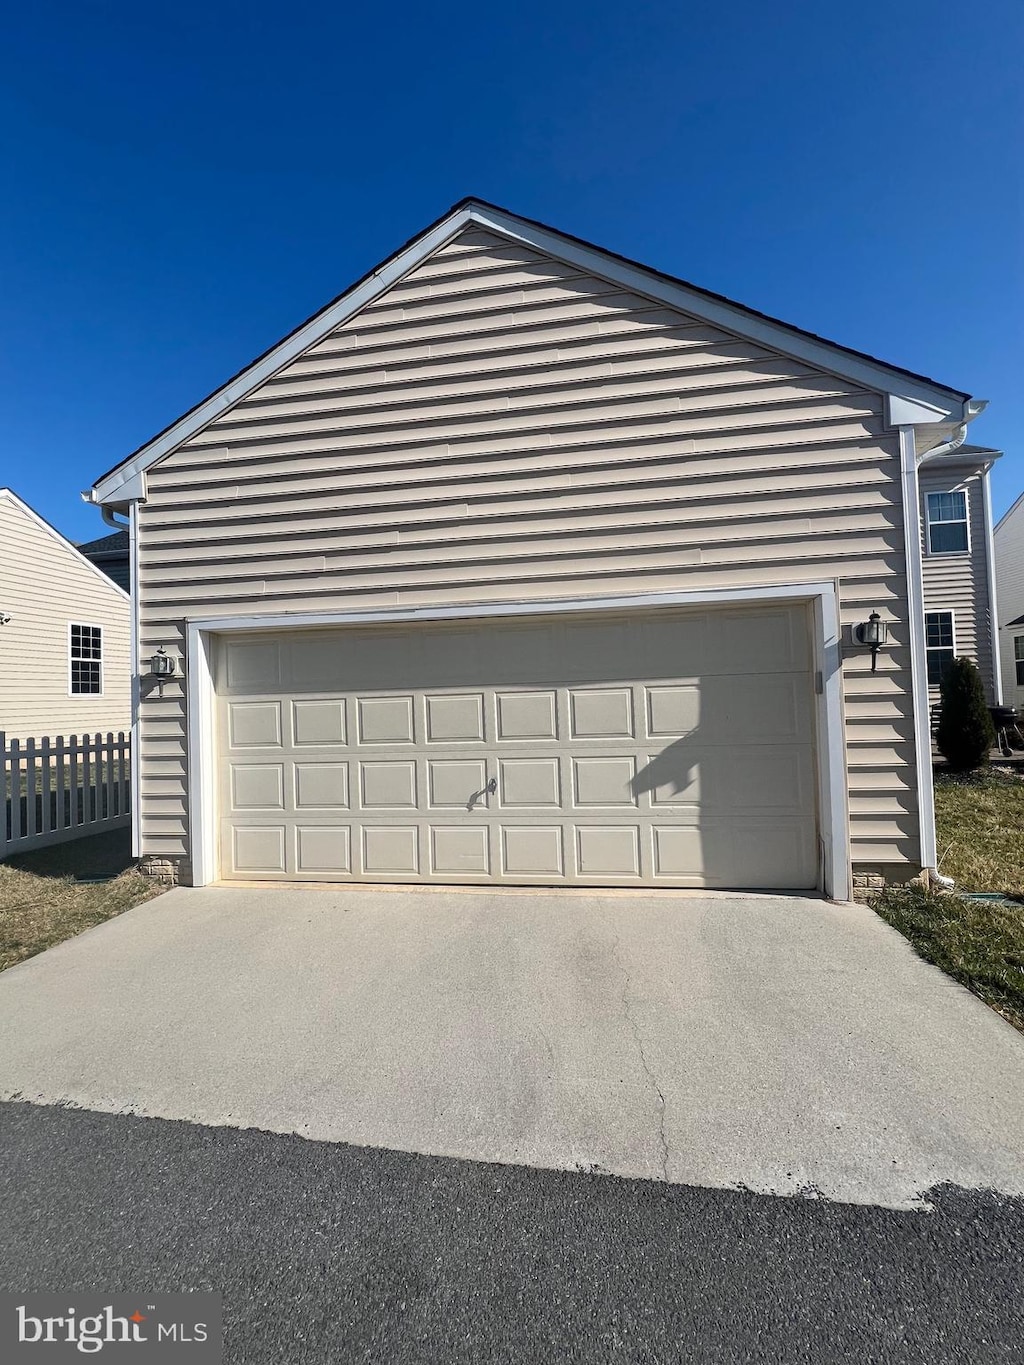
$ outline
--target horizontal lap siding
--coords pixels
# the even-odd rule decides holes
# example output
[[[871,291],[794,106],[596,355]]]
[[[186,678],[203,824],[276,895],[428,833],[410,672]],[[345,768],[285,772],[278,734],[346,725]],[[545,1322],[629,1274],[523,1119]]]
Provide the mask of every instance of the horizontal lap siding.
[[[955,646],[958,654],[972,659],[978,666],[988,698],[994,697],[994,677],[991,638],[991,618],[984,516],[984,489],[981,477],[962,468],[924,464],[919,475],[922,519],[924,594],[926,611],[951,610],[954,614]],[[967,554],[929,554],[925,511],[927,493],[955,491],[967,491],[969,527],[971,551]],[[940,700],[939,688],[929,688],[930,701],[936,704]]]
[[[130,607],[127,598],[90,564],[7,497],[0,497],[0,608],[12,618],[0,631],[0,729],[11,739],[128,730],[130,726]],[[102,627],[102,695],[69,696],[69,627],[70,622]]]
[[[918,858],[904,551],[897,442],[884,427],[881,397],[485,233],[472,230],[442,249],[378,302],[311,349],[151,471],[140,523],[143,653],[162,643],[182,648],[184,616],[503,602],[840,579],[843,621],[851,625],[876,607],[887,615],[892,643],[872,677],[867,652],[851,651],[844,668],[855,861],[894,862]],[[162,700],[144,703],[142,729],[144,840],[149,853],[185,853],[184,710],[180,684],[171,683]]]

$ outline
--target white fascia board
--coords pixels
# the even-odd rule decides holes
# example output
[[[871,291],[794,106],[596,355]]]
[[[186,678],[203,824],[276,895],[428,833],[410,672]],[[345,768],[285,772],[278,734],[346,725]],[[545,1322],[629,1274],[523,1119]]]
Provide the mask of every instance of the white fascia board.
[[[162,434],[92,487],[93,502],[106,504],[128,500],[124,488],[126,484],[191,437],[298,356],[375,299],[467,225],[473,215],[468,206],[451,215],[317,315]]]
[[[867,388],[913,404],[918,416],[890,423],[964,421],[968,404],[949,389],[915,378],[754,313],[737,304],[715,298],[685,284],[673,282],[648,269],[491,207],[470,203],[452,213],[312,319],[92,487],[92,501],[102,504],[126,502],[125,484],[183,443],[310,347],[370,303],[471,223],[637,293]]]
[[[127,601],[130,596],[95,564],[82,554],[79,549],[29,506],[10,489],[4,488],[0,490],[0,498],[6,498],[26,516],[64,549],[69,551],[96,576],[120,599]]]
[[[795,330],[783,323],[751,313],[741,305],[711,297],[696,289],[664,279],[643,267],[613,257],[596,247],[589,247],[494,209],[474,206],[472,217],[480,225],[626,288],[694,315],[710,323],[876,391],[913,400],[931,414],[914,420],[933,422],[961,416],[967,402],[948,389],[911,376]]]

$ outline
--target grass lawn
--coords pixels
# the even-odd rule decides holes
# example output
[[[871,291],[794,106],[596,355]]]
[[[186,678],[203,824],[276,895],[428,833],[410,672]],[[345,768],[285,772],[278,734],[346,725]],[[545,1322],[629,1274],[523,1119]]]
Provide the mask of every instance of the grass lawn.
[[[953,878],[959,888],[971,891],[997,891],[1024,898],[1024,768],[1011,772],[991,770],[974,777],[936,776],[936,831],[940,873]]]
[[[955,895],[928,894],[912,888],[890,888],[871,903],[882,918],[907,937],[918,953],[974,992],[1012,1024],[1024,1032],[1024,771],[1010,774],[992,770],[974,778],[936,777],[936,820],[941,873],[954,878],[958,889],[967,892],[1001,892],[1022,902],[1015,905],[974,903]]]
[[[132,869],[129,832],[118,830],[22,854],[0,865],[0,971],[151,898],[163,889]],[[90,877],[111,878],[97,884],[77,879]]]

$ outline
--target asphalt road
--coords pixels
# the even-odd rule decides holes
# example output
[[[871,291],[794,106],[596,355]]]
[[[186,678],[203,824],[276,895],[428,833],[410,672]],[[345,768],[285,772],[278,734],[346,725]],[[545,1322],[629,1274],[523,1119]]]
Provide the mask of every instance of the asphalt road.
[[[247,1130],[12,1103],[0,1106],[0,1286],[15,1290],[217,1290],[224,1296],[227,1362],[315,1365],[326,1362],[446,1365],[450,1362],[628,1362],[632,1365],[710,1362],[1020,1362],[1024,1351],[1024,1201],[945,1188],[931,1192],[932,1211],[915,1212],[412,1155]]]

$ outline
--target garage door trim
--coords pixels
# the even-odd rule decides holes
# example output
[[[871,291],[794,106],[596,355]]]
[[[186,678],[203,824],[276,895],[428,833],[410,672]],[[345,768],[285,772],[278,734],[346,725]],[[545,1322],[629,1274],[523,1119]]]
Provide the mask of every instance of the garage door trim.
[[[813,668],[816,674],[818,790],[822,852],[821,891],[839,900],[848,900],[851,880],[841,694],[840,651],[837,584],[832,581],[723,590],[648,594],[625,597],[541,600],[411,609],[190,618],[186,622],[186,676],[188,707],[189,814],[193,884],[207,885],[217,879],[215,779],[213,637],[246,632],[383,624],[397,625],[472,619],[498,619],[519,616],[550,616],[565,612],[612,613],[655,611],[659,608],[740,605],[772,601],[809,602],[813,610]]]

